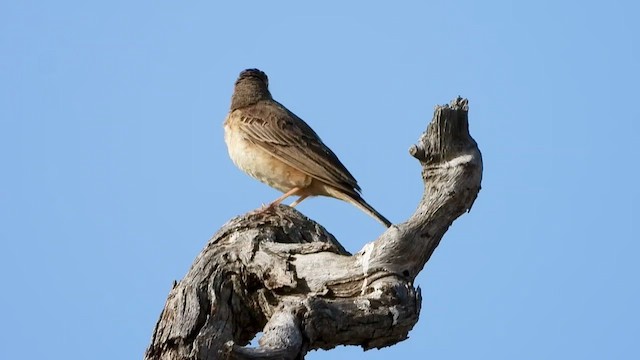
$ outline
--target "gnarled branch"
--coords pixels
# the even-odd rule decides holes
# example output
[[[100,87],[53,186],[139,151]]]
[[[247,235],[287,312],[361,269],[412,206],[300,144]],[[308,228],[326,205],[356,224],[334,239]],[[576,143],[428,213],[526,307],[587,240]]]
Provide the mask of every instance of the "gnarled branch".
[[[367,244],[358,253],[351,255],[324,228],[288,206],[279,206],[269,211],[255,211],[231,220],[220,229],[198,256],[187,275],[172,288],[144,359],[301,359],[312,349],[330,349],[339,345],[358,345],[366,349],[389,346],[405,339],[418,320],[421,302],[420,289],[414,289],[413,281],[430,257],[448,228],[455,219],[470,209],[480,189],[482,166],[481,153],[468,131],[467,99],[457,98],[449,105],[436,107],[434,118],[410,153],[421,162],[424,185],[424,194],[416,211],[406,222],[392,226],[373,242]],[[258,348],[245,347],[259,331],[264,331]]]

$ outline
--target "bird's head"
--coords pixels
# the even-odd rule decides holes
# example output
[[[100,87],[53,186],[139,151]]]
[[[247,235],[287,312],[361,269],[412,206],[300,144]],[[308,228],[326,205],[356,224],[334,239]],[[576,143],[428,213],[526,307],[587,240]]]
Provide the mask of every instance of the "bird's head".
[[[268,77],[263,71],[256,69],[246,69],[240,73],[235,83],[235,89],[232,97],[231,108],[233,110],[252,105],[262,100],[266,100],[272,98],[268,88]]]
[[[242,83],[262,83],[268,89],[268,78],[266,74],[262,71],[258,69],[253,68],[244,70],[240,73],[238,78],[236,82],[236,86]]]

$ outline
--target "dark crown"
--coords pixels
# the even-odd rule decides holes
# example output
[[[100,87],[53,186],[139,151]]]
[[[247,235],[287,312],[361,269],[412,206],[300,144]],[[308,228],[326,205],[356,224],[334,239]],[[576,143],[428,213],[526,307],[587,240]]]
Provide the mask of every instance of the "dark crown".
[[[253,69],[248,69],[244,70],[240,73],[237,82],[236,80],[236,84],[242,80],[251,78],[258,79],[265,83],[266,84],[268,88],[268,78],[266,74],[262,71],[258,69],[252,68]]]

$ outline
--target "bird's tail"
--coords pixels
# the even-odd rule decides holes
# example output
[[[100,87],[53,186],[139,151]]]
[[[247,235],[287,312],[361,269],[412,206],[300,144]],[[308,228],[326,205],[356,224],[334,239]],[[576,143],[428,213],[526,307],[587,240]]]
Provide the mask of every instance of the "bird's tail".
[[[334,188],[326,187],[325,190],[328,190],[330,196],[334,197],[352,204],[360,209],[381,223],[387,227],[389,227],[393,224],[370,205],[358,194],[354,192],[354,194],[348,194]]]

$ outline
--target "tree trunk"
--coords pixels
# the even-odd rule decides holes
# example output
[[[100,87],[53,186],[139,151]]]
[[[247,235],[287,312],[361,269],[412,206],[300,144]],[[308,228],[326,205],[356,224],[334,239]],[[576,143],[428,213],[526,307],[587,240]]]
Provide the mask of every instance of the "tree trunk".
[[[358,345],[366,349],[389,346],[404,340],[418,320],[421,303],[420,289],[414,288],[413,281],[425,264],[454,220],[470,209],[480,189],[482,173],[482,158],[476,143],[468,132],[468,107],[466,99],[457,98],[449,105],[437,106],[432,121],[410,152],[421,164],[425,191],[417,210],[405,223],[394,225],[354,255],[349,254],[327,230],[291,207],[281,205],[269,211],[257,210],[231,220],[218,231],[198,256],[185,278],[173,286],[156,327],[144,359],[301,359],[312,349],[330,349],[340,345]],[[245,347],[260,330],[264,333],[257,348]]]

